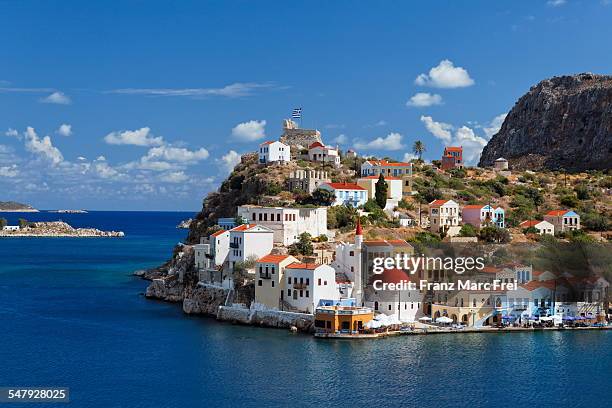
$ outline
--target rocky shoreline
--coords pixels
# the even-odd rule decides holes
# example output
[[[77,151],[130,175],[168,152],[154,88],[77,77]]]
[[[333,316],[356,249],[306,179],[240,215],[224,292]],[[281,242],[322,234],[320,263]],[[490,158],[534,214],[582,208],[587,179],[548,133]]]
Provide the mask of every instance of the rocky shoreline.
[[[0,237],[80,237],[84,238],[103,237],[123,237],[126,235],[121,231],[104,231],[94,228],[75,228],[64,222],[58,220],[53,222],[32,222],[16,231],[6,230],[0,231]]]

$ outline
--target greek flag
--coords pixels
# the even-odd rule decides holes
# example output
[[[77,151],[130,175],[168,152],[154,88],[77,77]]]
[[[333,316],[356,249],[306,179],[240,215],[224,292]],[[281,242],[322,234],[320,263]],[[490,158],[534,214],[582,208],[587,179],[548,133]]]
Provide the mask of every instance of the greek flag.
[[[295,119],[301,119],[302,115],[302,109],[301,107],[299,108],[294,108],[292,112],[292,118]]]

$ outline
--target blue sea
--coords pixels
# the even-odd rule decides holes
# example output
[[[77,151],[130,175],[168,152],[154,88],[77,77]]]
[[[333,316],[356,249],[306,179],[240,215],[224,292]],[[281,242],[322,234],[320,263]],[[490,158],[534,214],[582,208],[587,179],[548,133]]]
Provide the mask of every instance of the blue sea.
[[[21,216],[30,220],[64,220],[73,225],[125,231],[126,238],[22,238],[0,239],[0,386],[70,387],[71,407],[155,407],[318,406],[523,407],[559,406],[586,407],[610,406],[612,363],[612,331],[405,336],[378,340],[351,341],[315,340],[312,336],[291,334],[287,331],[221,324],[210,318],[185,316],[178,305],[146,300],[143,296],[147,282],[130,275],[134,270],[158,265],[170,257],[173,246],[186,236],[186,230],[175,229],[176,224],[194,214],[170,212],[93,212],[86,214],[0,214],[14,222]],[[39,404],[31,406],[60,406],[64,404]]]

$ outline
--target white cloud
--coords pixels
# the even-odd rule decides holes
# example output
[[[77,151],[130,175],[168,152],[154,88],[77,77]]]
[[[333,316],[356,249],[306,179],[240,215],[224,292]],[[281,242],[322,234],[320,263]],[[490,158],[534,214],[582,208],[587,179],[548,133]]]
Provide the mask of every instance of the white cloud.
[[[403,157],[403,162],[410,162],[410,161],[418,158],[418,156],[412,153],[406,152]]]
[[[173,162],[188,163],[192,163],[207,159],[209,156],[209,152],[204,147],[197,150],[187,150],[189,149],[163,145],[163,146],[151,148],[143,159],[147,161],[155,161],[164,160]]]
[[[13,178],[20,174],[19,173],[19,172],[16,165],[11,165],[13,166],[6,166],[0,167],[0,177],[2,177]]]
[[[559,7],[565,4],[566,4],[567,1],[565,0],[548,0],[546,4],[552,7]]]
[[[466,163],[474,163],[479,157],[485,145],[487,144],[487,140],[481,137],[476,135],[472,129],[466,126],[462,126],[455,132],[455,136],[452,144],[456,146],[463,146],[463,158]]]
[[[164,174],[159,177],[161,181],[169,183],[181,183],[186,181],[190,178],[182,171],[176,171],[178,172],[174,172],[166,173]]]
[[[489,125],[483,128],[483,132],[484,131],[487,138],[488,139],[489,139],[494,135],[499,132],[504,121],[508,113],[504,113],[497,116],[491,121]]]
[[[356,142],[354,146],[355,148],[363,150],[386,150],[390,151],[399,150],[404,147],[401,142],[402,138],[401,134],[393,132],[394,133],[390,133],[385,137],[379,137],[369,142]]]
[[[30,152],[41,156],[49,160],[52,164],[57,165],[63,161],[63,156],[59,149],[53,146],[51,139],[48,135],[40,139],[32,127],[28,127],[24,134],[25,138],[25,148]]]
[[[255,120],[250,121],[241,123],[235,126],[232,130],[231,134],[234,139],[246,142],[250,142],[254,141],[259,140],[265,137],[265,129],[266,121],[264,120],[259,121]]]
[[[227,154],[223,155],[220,160],[225,169],[228,174],[232,172],[234,168],[241,160],[241,156],[236,151],[232,150],[230,150]]]
[[[420,120],[423,122],[427,130],[433,135],[445,143],[450,143],[452,137],[451,130],[454,129],[452,125],[446,123],[434,121],[431,116],[421,116]]]
[[[19,138],[19,132],[16,130],[12,128],[9,128],[5,133],[6,136],[10,137],[14,137]]]
[[[218,96],[231,98],[248,96],[253,94],[257,89],[274,87],[274,85],[269,83],[235,83],[219,88],[127,88],[108,91],[107,93],[134,95],[159,96],[190,97],[203,97]]]
[[[379,120],[378,122],[372,124],[366,125],[365,124],[364,128],[368,128],[379,127],[385,126],[388,124],[387,121],[383,120]]]
[[[415,84],[421,86],[427,86],[439,88],[452,88],[467,87],[473,85],[474,81],[463,67],[455,67],[452,61],[445,59],[440,62],[438,66],[431,68],[428,74],[420,74],[415,80]]]
[[[411,107],[427,107],[435,105],[442,105],[442,98],[439,94],[421,93],[416,93],[406,102],[406,106]]]
[[[119,177],[120,173],[109,165],[106,160],[105,156],[99,156],[92,164],[91,168],[92,168],[95,174],[102,178],[107,179],[115,179]]]
[[[58,134],[62,136],[71,136],[72,134],[72,125],[66,124],[62,124],[58,129],[56,132]]]
[[[156,137],[153,136],[149,127],[144,127],[137,130],[131,131],[117,131],[107,134],[104,138],[107,144],[118,145],[152,146],[159,146],[165,143],[164,142],[162,136]]]
[[[68,105],[72,103],[71,98],[66,95],[62,92],[58,91],[52,93],[46,97],[40,99],[40,102],[53,104]]]
[[[332,138],[332,142],[343,145],[344,143],[345,145],[348,141],[348,137],[344,134],[341,134],[339,135],[333,139]]]

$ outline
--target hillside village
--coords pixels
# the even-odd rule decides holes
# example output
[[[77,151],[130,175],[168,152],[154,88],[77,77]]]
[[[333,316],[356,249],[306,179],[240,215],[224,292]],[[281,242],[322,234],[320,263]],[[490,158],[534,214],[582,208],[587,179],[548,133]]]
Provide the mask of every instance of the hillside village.
[[[612,175],[600,171],[584,173],[513,171],[504,158],[498,158],[490,169],[465,166],[462,146],[446,146],[439,160],[402,162],[390,158],[363,157],[353,150],[341,151],[339,147],[326,144],[319,130],[299,128],[295,122],[285,119],[280,138],[260,143],[257,152],[246,154],[217,192],[209,194],[199,215],[193,220],[186,244],[178,248],[166,271],[149,276],[154,280],[147,294],[164,299],[165,288],[179,283],[185,287],[184,302],[198,290],[222,292],[208,312],[245,313],[268,310],[277,320],[292,321],[292,317],[313,322],[314,330],[321,334],[358,333],[402,322],[447,323],[466,328],[510,324],[525,324],[530,321],[562,323],[581,320],[595,322],[607,313],[609,271],[604,267],[595,272],[571,270],[530,259],[529,263],[507,254],[497,257],[497,250],[490,250],[490,260],[498,259],[471,277],[474,281],[491,283],[497,281],[515,284],[516,288],[485,292],[478,290],[447,291],[416,288],[395,290],[373,286],[376,280],[390,285],[423,280],[449,282],[458,278],[442,268],[421,268],[414,276],[401,269],[387,269],[380,275],[371,273],[374,258],[414,255],[441,245],[472,247],[528,244],[529,249],[562,245],[605,245],[610,238],[610,221],[612,214]],[[417,141],[414,152],[420,157],[426,146]]]

